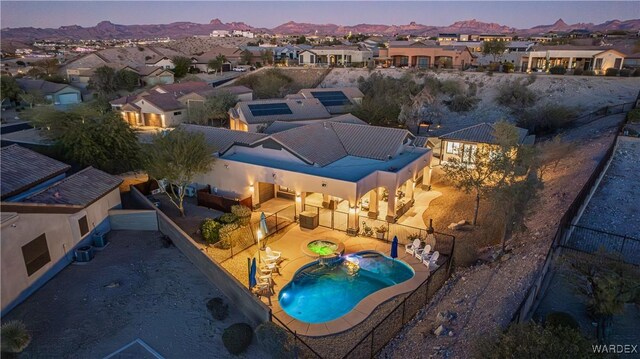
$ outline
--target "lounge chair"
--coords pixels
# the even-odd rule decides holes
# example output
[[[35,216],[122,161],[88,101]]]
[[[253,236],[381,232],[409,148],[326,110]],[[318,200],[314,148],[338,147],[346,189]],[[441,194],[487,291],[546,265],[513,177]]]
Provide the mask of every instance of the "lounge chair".
[[[265,249],[267,258],[273,260],[278,261],[276,260],[280,259],[282,253],[279,251],[273,251],[270,247],[266,247]]]
[[[439,252],[435,251],[432,255],[428,256],[423,256],[422,263],[430,269],[434,269],[438,268],[437,261],[439,257]]]
[[[428,256],[431,251],[431,246],[427,244],[424,248],[418,249],[415,252],[415,257],[419,259],[420,260],[422,260],[423,256]]]
[[[278,273],[279,275],[279,269],[277,264],[274,260],[270,260],[262,258],[263,267],[265,268],[273,273],[274,272]]]
[[[420,239],[415,239],[412,244],[409,244],[405,245],[405,249],[406,253],[408,253],[412,255],[415,255],[415,252],[420,249],[421,245],[421,243]]]

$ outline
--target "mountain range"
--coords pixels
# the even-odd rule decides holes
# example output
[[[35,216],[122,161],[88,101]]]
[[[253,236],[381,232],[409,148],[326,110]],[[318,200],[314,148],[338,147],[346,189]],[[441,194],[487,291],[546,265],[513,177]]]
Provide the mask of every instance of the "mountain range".
[[[391,35],[427,35],[432,36],[441,33],[464,33],[468,34],[491,33],[515,33],[519,35],[528,35],[545,33],[549,31],[569,31],[575,29],[584,29],[592,31],[610,31],[615,30],[638,31],[640,27],[640,19],[622,21],[618,20],[612,20],[599,24],[587,23],[567,24],[561,19],[550,25],[541,25],[526,29],[518,29],[494,23],[486,23],[475,19],[456,22],[447,26],[436,26],[419,24],[414,22],[405,25],[361,24],[349,26],[332,24],[323,24],[301,23],[291,21],[272,28],[256,28],[242,22],[236,22],[224,23],[218,19],[214,19],[206,24],[202,24],[190,22],[176,22],[168,24],[144,25],[124,25],[114,24],[108,21],[103,21],[92,27],[84,27],[76,25],[64,26],[57,28],[36,28],[32,27],[10,28],[2,28],[1,33],[3,40],[21,41],[26,42],[45,39],[52,40],[68,40],[148,38],[163,37],[180,38],[197,35],[208,35],[214,30],[248,30],[272,34],[331,35],[344,35],[350,33],[357,33]]]

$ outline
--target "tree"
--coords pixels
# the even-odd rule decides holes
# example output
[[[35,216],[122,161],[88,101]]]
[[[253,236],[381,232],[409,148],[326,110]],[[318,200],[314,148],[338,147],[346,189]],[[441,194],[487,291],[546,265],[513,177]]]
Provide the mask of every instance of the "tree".
[[[216,72],[218,71],[222,72],[223,65],[227,62],[227,59],[225,55],[221,54],[219,54],[216,58],[209,61],[208,64],[208,69],[212,69]]]
[[[46,77],[57,74],[59,69],[59,63],[57,59],[53,58],[51,59],[45,59],[36,61],[32,63],[32,68],[36,69]]]
[[[89,87],[95,89],[98,94],[102,96],[107,96],[112,94],[118,90],[118,81],[116,76],[116,72],[113,68],[106,66],[101,66],[95,70],[89,81]]]
[[[36,90],[32,90],[30,91],[24,92],[20,95],[20,99],[28,104],[30,108],[34,108],[32,107],[37,104],[42,104],[46,102],[44,97],[40,91]]]
[[[518,133],[515,126],[502,122],[494,124],[494,136],[497,144],[493,145],[480,144],[476,147],[465,146],[460,149],[460,158],[452,158],[443,165],[443,169],[447,178],[452,181],[455,187],[464,191],[475,195],[475,204],[472,224],[476,226],[481,199],[492,193],[501,194],[504,190],[506,199],[509,195],[508,187],[523,180],[521,171],[531,165],[532,161],[529,150],[518,144]]]
[[[302,35],[300,36],[296,39],[296,44],[306,44],[307,42],[306,36]]]
[[[183,203],[187,185],[192,183],[196,175],[210,172],[214,160],[212,156],[213,150],[207,143],[202,133],[194,134],[177,128],[167,134],[158,134],[154,136],[151,144],[145,147],[144,151],[145,157],[143,165],[149,176],[160,184],[159,180],[166,180],[167,188],[160,187],[179,211],[181,216],[185,215]]]
[[[119,114],[112,112],[101,112],[89,104],[83,104],[66,111],[60,111],[47,107],[34,108],[25,115],[33,123],[34,127],[46,129],[43,134],[54,142],[54,148],[63,160],[82,167],[93,166],[106,172],[117,174],[138,168],[140,148],[136,134],[127,122],[123,121]]]
[[[13,101],[18,100],[19,96],[22,92],[16,81],[13,77],[9,76],[0,76],[0,94],[3,99],[7,98]]]
[[[274,55],[272,50],[268,49],[260,52],[260,56],[263,64],[265,65],[270,64],[273,62]]]
[[[116,72],[115,77],[116,75],[116,85],[118,89],[123,89],[130,92],[139,86],[140,82],[139,75],[133,72],[128,70],[123,69]]]
[[[189,108],[189,118],[191,122],[203,125],[209,125],[211,121],[220,121],[221,125],[223,125],[227,119],[229,109],[235,106],[238,101],[238,97],[227,91],[221,91],[212,96],[208,97],[202,105],[197,105],[191,104]]]
[[[557,135],[552,139],[536,145],[537,157],[537,166],[538,178],[541,182],[549,169],[556,169],[558,165],[563,159],[567,158],[567,154],[574,149],[576,143],[562,140],[561,136]]]
[[[190,67],[191,67],[191,61],[188,57],[180,56],[176,56],[172,58],[172,61],[174,65],[174,69],[173,70],[175,77],[180,78],[184,77],[188,72]]]
[[[484,41],[482,47],[482,53],[485,55],[490,55],[493,57],[493,61],[496,62],[498,57],[502,55],[506,50],[506,41],[495,40]]]
[[[247,65],[251,65],[253,59],[253,55],[251,51],[247,50],[243,50],[241,54],[241,59],[242,63]]]

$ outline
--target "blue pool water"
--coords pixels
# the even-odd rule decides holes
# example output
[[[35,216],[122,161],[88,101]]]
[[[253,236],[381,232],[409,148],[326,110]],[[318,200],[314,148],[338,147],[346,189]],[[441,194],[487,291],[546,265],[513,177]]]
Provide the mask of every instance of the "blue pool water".
[[[282,309],[289,315],[301,321],[309,323],[323,323],[340,317],[349,312],[363,299],[369,295],[381,289],[401,283],[413,277],[415,272],[403,262],[389,258],[377,252],[359,252],[343,257],[333,264],[322,264],[315,262],[300,269],[289,283],[283,287],[279,295],[279,303]],[[359,268],[355,273],[351,272],[347,261],[358,262]]]

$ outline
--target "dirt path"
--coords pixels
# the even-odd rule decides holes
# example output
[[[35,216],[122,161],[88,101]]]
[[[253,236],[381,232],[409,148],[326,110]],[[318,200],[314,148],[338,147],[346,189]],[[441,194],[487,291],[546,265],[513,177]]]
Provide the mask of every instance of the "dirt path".
[[[609,121],[602,121],[600,126],[593,125],[587,129],[576,129],[574,136],[579,145],[566,156],[555,170],[545,175],[544,186],[527,222],[528,231],[516,235],[510,244],[512,252],[500,261],[458,270],[436,297],[379,355],[383,358],[405,358],[420,353],[424,356],[466,358],[472,356],[476,338],[488,335],[508,325],[544,260],[561,216],[586,181],[613,139],[614,129]],[[437,327],[436,314],[446,311],[456,312],[457,318],[446,324],[447,336],[436,336],[431,333]]]

